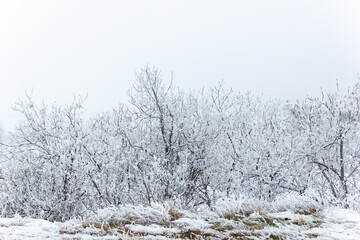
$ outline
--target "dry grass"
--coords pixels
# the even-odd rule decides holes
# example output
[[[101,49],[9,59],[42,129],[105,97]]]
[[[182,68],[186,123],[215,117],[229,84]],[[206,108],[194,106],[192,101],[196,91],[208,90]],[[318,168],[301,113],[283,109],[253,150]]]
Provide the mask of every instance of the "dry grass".
[[[146,206],[143,216],[140,208],[133,208],[119,213],[114,210],[110,211],[105,214],[94,217],[84,222],[80,228],[70,229],[63,229],[60,233],[64,235],[75,235],[78,233],[85,233],[96,236],[105,236],[109,235],[116,236],[125,236],[129,239],[147,239],[155,236],[168,238],[187,239],[263,239],[277,240],[289,239],[286,234],[278,234],[288,225],[296,226],[299,230],[303,229],[306,230],[319,227],[323,222],[321,215],[316,209],[306,210],[302,212],[292,213],[293,219],[276,217],[277,210],[269,211],[268,208],[261,209],[248,204],[246,205],[239,205],[234,209],[228,208],[220,214],[205,214],[203,215],[191,213],[177,208],[169,204],[162,208],[158,206],[153,210]],[[307,234],[304,238],[315,238],[317,234]],[[203,228],[195,224],[198,222],[203,223]],[[158,232],[152,232],[152,229],[158,229]],[[153,212],[155,216],[150,216]]]

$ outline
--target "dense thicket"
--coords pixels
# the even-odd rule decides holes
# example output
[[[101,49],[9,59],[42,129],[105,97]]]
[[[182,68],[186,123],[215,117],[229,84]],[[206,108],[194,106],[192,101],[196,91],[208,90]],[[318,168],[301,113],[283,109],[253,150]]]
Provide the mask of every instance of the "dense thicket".
[[[144,68],[137,76],[137,80],[129,93],[131,107],[122,106],[89,119],[83,117],[83,99],[77,99],[69,106],[48,106],[35,104],[30,97],[15,104],[15,110],[21,112],[25,118],[2,144],[0,207],[3,215],[19,214],[53,220],[62,220],[83,216],[87,213],[110,205],[131,204],[148,204],[170,200],[186,206],[195,206],[202,204],[212,205],[219,197],[245,195],[264,200],[272,201],[283,194],[294,192],[311,196],[322,204],[347,204],[359,196],[360,164],[360,89],[359,84],[346,94],[326,93],[320,98],[308,98],[295,104],[284,104],[278,101],[268,101],[250,94],[239,94],[225,88],[220,84],[205,91],[193,93],[176,90],[172,85],[165,86],[157,69]]]

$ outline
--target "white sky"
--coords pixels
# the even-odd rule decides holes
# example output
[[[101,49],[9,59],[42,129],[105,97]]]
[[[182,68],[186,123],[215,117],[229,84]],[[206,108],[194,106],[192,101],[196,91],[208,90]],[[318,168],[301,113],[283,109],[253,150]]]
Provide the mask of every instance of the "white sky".
[[[21,116],[11,110],[11,106],[16,100],[25,96],[24,92],[33,90],[36,101],[56,102],[60,104],[70,103],[74,94],[88,94],[86,105],[89,115],[108,110],[122,102],[127,101],[126,91],[134,80],[134,71],[148,64],[160,68],[166,81],[173,70],[175,85],[183,89],[199,89],[203,86],[211,86],[223,79],[227,86],[243,92],[250,90],[255,93],[262,93],[266,96],[292,100],[310,95],[318,95],[321,86],[329,90],[334,90],[337,77],[341,89],[347,89],[357,81],[360,70],[360,1],[302,0],[265,1],[205,0],[132,0],[126,1],[34,0],[30,1],[0,0],[0,121],[5,129],[11,129]]]

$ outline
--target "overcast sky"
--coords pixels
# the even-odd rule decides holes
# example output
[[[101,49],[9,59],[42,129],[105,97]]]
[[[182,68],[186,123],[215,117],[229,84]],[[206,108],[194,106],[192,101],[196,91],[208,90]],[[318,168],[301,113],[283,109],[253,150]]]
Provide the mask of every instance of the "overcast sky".
[[[250,90],[256,94],[261,93],[266,97],[295,100],[310,95],[317,95],[321,86],[328,90],[334,90],[337,78],[341,89],[347,89],[357,81],[360,70],[360,1],[302,0],[265,1],[205,0],[132,0],[127,1],[53,0],[33,1],[0,0],[0,121],[5,129],[11,129],[20,116],[11,110],[11,106],[16,100],[25,96],[25,91],[33,91],[35,100],[63,104],[72,102],[73,94],[88,94],[86,105],[88,115],[110,109],[127,100],[126,92],[134,80],[134,71],[148,64],[160,68],[167,82],[172,70],[174,77],[174,84],[182,89],[199,89],[203,86],[211,86],[223,79],[226,86],[244,92]]]

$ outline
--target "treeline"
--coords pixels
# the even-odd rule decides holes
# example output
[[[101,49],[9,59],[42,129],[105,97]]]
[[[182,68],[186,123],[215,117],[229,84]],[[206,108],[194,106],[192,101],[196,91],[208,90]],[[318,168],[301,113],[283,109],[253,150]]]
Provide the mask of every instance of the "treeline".
[[[26,117],[2,144],[0,202],[2,214],[8,216],[17,213],[23,215],[51,220],[64,220],[85,215],[100,208],[128,203],[148,205],[155,202],[173,201],[180,205],[195,207],[202,204],[212,206],[219,197],[245,195],[264,200],[272,201],[283,194],[294,193],[310,196],[320,203],[348,206],[349,202],[359,200],[360,160],[360,83],[345,95],[324,92],[321,98],[308,98],[295,104],[284,104],[278,101],[267,100],[248,94],[240,94],[225,88],[220,84],[205,91],[193,93],[180,91],[173,87],[163,85],[159,70],[146,67],[138,73],[133,87],[129,92],[131,106],[121,106],[111,111],[102,113],[91,119],[83,118],[83,99],[79,98],[67,106],[37,104],[29,97],[17,103],[14,108]]]

